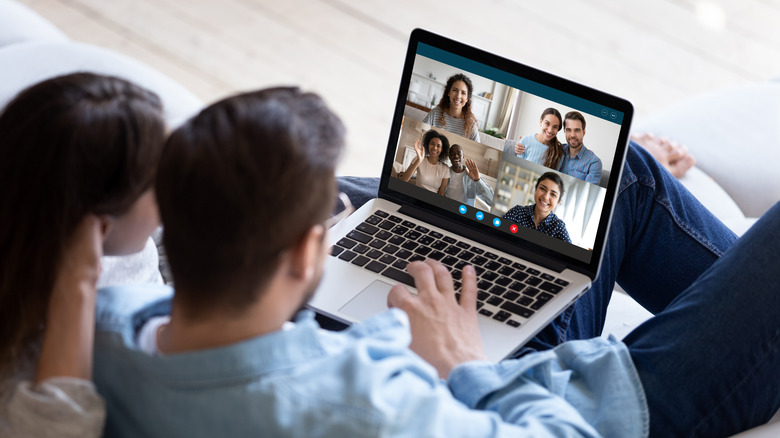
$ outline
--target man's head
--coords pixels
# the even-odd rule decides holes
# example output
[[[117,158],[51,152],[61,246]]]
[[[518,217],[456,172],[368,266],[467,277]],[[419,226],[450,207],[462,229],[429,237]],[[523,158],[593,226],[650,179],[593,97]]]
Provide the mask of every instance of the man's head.
[[[570,150],[578,151],[582,147],[586,124],[584,116],[580,112],[572,111],[566,114],[564,118],[564,128],[566,140],[569,146]]]
[[[174,132],[166,144],[160,163],[156,189],[164,231],[163,239],[177,291],[177,298],[188,316],[195,317],[214,311],[237,313],[256,301],[285,261],[315,234],[319,236],[316,245],[324,245],[322,224],[332,212],[336,197],[334,170],[344,144],[344,126],[318,96],[292,88],[276,88],[234,96],[211,105]],[[322,262],[318,257],[315,267],[320,271]]]

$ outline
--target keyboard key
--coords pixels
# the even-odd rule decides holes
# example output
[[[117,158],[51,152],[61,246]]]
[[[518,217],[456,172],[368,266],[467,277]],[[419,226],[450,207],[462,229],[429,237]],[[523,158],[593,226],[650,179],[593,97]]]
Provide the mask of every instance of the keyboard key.
[[[424,227],[421,225],[417,225],[415,228],[415,230],[420,232],[421,233],[426,234],[430,232],[430,230],[429,229]]]
[[[414,240],[415,240],[421,237],[421,233],[418,232],[413,230],[411,230],[404,234],[404,235],[407,239]]]
[[[529,268],[525,271],[532,275],[538,276],[541,272],[537,270],[532,268]]]
[[[518,293],[510,290],[506,292],[501,296],[505,299],[510,301],[514,301],[518,299],[518,298],[522,296]]]
[[[405,269],[408,264],[408,261],[399,259],[400,260],[396,260],[392,265],[392,267],[393,267],[400,270]]]
[[[383,220],[382,218],[376,215],[371,215],[364,221],[370,224],[375,226],[382,222]]]
[[[490,317],[493,315],[493,312],[489,310],[485,309],[481,309],[480,308],[479,313],[485,316]]]
[[[395,256],[400,259],[407,259],[413,254],[409,251],[404,249],[401,249],[395,253]]]
[[[408,228],[401,225],[397,225],[390,231],[394,233],[394,234],[401,235],[402,235],[409,231],[409,229]]]
[[[489,259],[491,260],[495,260],[498,259],[498,255],[495,254],[491,252],[485,252],[484,256]]]
[[[396,258],[390,255],[383,255],[383,256],[379,258],[379,261],[385,264],[389,265],[396,261]]]
[[[428,246],[432,244],[435,240],[434,238],[428,235],[424,235],[418,239],[417,240],[420,244]]]
[[[507,312],[503,311],[499,311],[492,318],[496,320],[502,322],[506,321],[507,319],[511,317],[511,314]]]
[[[503,286],[508,286],[512,281],[510,278],[501,276],[503,277],[501,277],[495,280],[495,283],[500,285]]]
[[[414,286],[414,280],[412,276],[407,273],[389,266],[388,268],[384,270],[381,274],[387,277],[410,286]]]
[[[376,249],[380,249],[385,246],[386,243],[382,240],[378,239],[375,239],[369,243],[369,246]]]
[[[428,234],[432,237],[436,239],[441,239],[443,236],[444,235],[440,233],[435,231],[432,231]]]
[[[544,279],[550,281],[554,281],[555,279],[555,277],[551,275],[544,273],[543,273],[539,276]]]
[[[506,290],[503,286],[493,285],[489,290],[489,292],[495,295],[501,296],[502,295],[506,292]]]
[[[375,249],[373,249],[371,250],[364,255],[372,259],[377,259],[383,256],[383,254],[382,252]]]
[[[520,263],[515,262],[515,263],[512,264],[512,267],[518,270],[522,270],[521,271],[526,269],[526,266]]]
[[[402,223],[402,225],[408,228],[412,228],[416,227],[416,225],[415,223],[408,220],[404,220]]]
[[[490,261],[484,265],[485,268],[490,271],[497,271],[502,265],[494,261]]]
[[[514,274],[515,270],[510,266],[506,265],[498,269],[498,273],[505,276],[510,276]]]
[[[564,287],[569,285],[569,282],[561,279],[556,279],[554,282],[559,285]]]
[[[403,248],[409,250],[413,250],[419,246],[420,245],[416,242],[412,241],[406,241],[400,246]]]
[[[519,299],[515,300],[515,302],[523,306],[527,306],[531,305],[534,301],[534,299],[530,297],[525,296],[521,296]]]
[[[552,299],[553,297],[553,296],[543,292],[538,295],[537,300],[544,301],[548,301]]]
[[[506,265],[511,265],[512,261],[511,260],[504,257],[500,257],[498,261],[499,261],[499,263]]]
[[[344,248],[338,246],[334,246],[332,247],[331,248],[331,255],[335,257],[345,250]]]
[[[405,240],[402,236],[394,235],[388,239],[388,242],[394,245],[401,245]]]
[[[374,214],[378,216],[383,218],[387,218],[389,214],[388,213],[381,210],[377,210],[372,214]]]
[[[454,269],[451,273],[451,275],[454,280],[458,280],[462,279],[462,272],[460,269],[456,268],[454,268]]]
[[[441,260],[441,264],[442,263],[446,265],[452,267],[459,261],[457,258],[450,256],[446,256],[445,258]]]
[[[358,243],[350,239],[344,238],[343,238],[338,241],[336,245],[347,249],[351,249],[353,247]]]
[[[526,285],[518,281],[514,281],[513,283],[509,285],[509,289],[518,293],[523,291],[526,287]]]
[[[439,251],[434,251],[428,255],[428,258],[440,261],[441,259],[445,257],[445,254]]]
[[[510,319],[506,321],[506,324],[516,328],[521,326],[521,324],[514,320]]]
[[[463,242],[457,242],[456,246],[461,248],[464,249],[468,249],[472,246],[467,243]]]
[[[384,230],[381,230],[373,237],[378,238],[384,240],[386,240],[393,236],[393,234],[389,232]]]
[[[352,260],[352,263],[359,266],[363,266],[364,265],[370,261],[370,259],[362,255],[359,255]]]
[[[534,297],[540,292],[538,289],[531,287],[526,287],[526,288],[522,293],[522,294],[527,296]]]
[[[457,240],[449,236],[445,236],[441,239],[447,243],[452,244],[453,244],[457,243]]]
[[[532,305],[531,303],[530,308],[534,310],[538,310],[542,308],[543,306],[549,302],[550,301],[544,301],[536,300]]]
[[[403,219],[399,217],[394,215],[390,215],[387,219],[395,223],[400,223],[404,220]]]
[[[536,277],[529,277],[529,278],[525,280],[525,283],[531,286],[538,286],[542,281],[540,278]]]
[[[369,235],[372,235],[379,231],[379,228],[375,226],[365,222],[362,223],[356,226],[356,229]]]
[[[530,309],[524,307],[512,302],[506,301],[499,307],[502,309],[520,316],[525,318],[529,318],[535,312]]]
[[[500,305],[504,300],[501,298],[496,296],[492,296],[486,300],[487,304],[490,304],[496,306]]]
[[[432,243],[431,246],[432,247],[437,250],[442,250],[450,245],[445,242],[440,240]]]
[[[482,256],[478,255],[471,260],[471,263],[476,266],[481,266],[489,260]],[[472,248],[472,252],[473,251],[479,248]]]
[[[518,271],[510,277],[518,281],[522,281],[529,277],[529,276],[527,273]]]
[[[484,253],[485,252],[483,249],[476,247],[472,247],[471,250],[473,252],[476,254],[480,255]]]
[[[387,254],[392,254],[396,253],[397,250],[398,252],[399,247],[396,246],[391,244],[389,244],[384,247],[384,248],[381,249]]]
[[[488,290],[492,285],[493,284],[489,282],[484,280],[482,280],[477,283],[477,289],[480,290]]]
[[[365,268],[373,272],[378,273],[382,271],[386,266],[386,265],[377,261],[372,261],[366,265]]]
[[[350,261],[355,258],[358,255],[352,251],[346,250],[343,253],[338,256],[338,258],[346,261]]]
[[[488,292],[482,291],[481,290],[477,292],[477,300],[483,302],[490,297],[490,294],[486,293]]]
[[[546,281],[540,285],[539,284],[539,288],[547,292],[549,292],[555,294],[559,293],[559,292],[564,288],[560,286]]]
[[[363,254],[367,252],[370,248],[368,246],[360,244],[359,244],[352,248],[352,252],[353,251],[359,254]]]
[[[422,246],[421,246],[416,249],[415,248],[415,253],[425,256],[429,254],[432,250],[430,247]]]
[[[413,254],[408,260],[410,263],[416,261],[424,261],[425,259],[425,257],[421,255],[417,254]]]
[[[369,243],[372,239],[372,237],[359,231],[353,230],[346,235],[351,239],[352,239],[361,243]]]
[[[451,245],[446,248],[445,248],[443,252],[450,255],[456,255],[461,252],[461,249],[454,245]]]
[[[469,261],[476,255],[472,252],[468,251],[462,251],[457,257],[464,261]]]
[[[481,276],[484,280],[491,281],[495,280],[498,276],[498,274],[492,271],[491,271],[487,270],[489,271],[484,272]]]
[[[384,230],[389,230],[396,226],[397,225],[393,222],[388,220],[386,220],[377,225],[379,226],[378,227]]]

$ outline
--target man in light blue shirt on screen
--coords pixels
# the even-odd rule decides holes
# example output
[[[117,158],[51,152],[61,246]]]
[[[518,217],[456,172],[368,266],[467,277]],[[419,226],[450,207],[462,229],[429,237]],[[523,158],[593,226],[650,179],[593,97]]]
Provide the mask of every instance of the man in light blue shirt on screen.
[[[657,275],[672,255],[652,259],[638,267],[655,281],[636,278],[648,289],[645,304],[665,316],[657,323],[647,323],[622,342],[597,336],[583,321],[600,321],[582,305],[595,305],[585,294],[565,317],[565,327],[553,324],[528,346],[521,358],[494,364],[485,359],[478,330],[476,272],[465,265],[459,302],[447,267],[434,260],[411,262],[406,269],[415,280],[418,295],[411,295],[404,285],[395,286],[387,297],[392,309],[340,332],[321,330],[311,311],[300,311],[317,288],[329,250],[326,234],[337,197],[335,169],[344,144],[344,127],[318,96],[292,88],[276,88],[235,96],[211,105],[172,133],[163,150],[155,187],[164,229],[163,241],[176,288],[142,285],[106,288],[99,291],[95,345],[94,380],[107,405],[106,437],[431,437],[604,436],[625,437],[730,434],[768,419],[777,410],[778,350],[756,351],[761,364],[744,352],[775,344],[780,297],[773,285],[780,283],[780,272],[765,265],[775,263],[780,242],[780,209],[753,227],[762,233],[758,246],[753,238],[720,265],[712,249],[733,243],[734,235],[717,236],[726,227],[700,223],[697,215],[689,225],[702,233],[659,232],[662,237],[638,241],[685,252],[681,273],[695,276],[715,262],[709,282],[673,285],[682,274]],[[630,181],[647,181],[651,172],[663,170],[649,155],[632,146],[626,166],[626,196],[616,209],[621,217],[607,265],[590,293],[606,306],[614,284],[617,267],[634,266],[633,257],[617,255],[635,246],[631,233],[652,219],[654,231],[667,222],[666,209],[645,208],[635,214],[622,211],[643,196],[645,188]],[[736,272],[750,280],[751,299],[732,306],[728,295],[742,292],[720,278]],[[733,417],[715,413],[758,406],[748,420],[732,426]],[[376,179],[363,179],[363,191],[376,191]],[[709,238],[707,249],[693,241],[693,237]],[[707,322],[729,320],[736,330]],[[659,190],[677,181],[670,178],[655,185]]]
[[[570,111],[564,117],[564,132],[567,143],[563,146],[564,150],[564,154],[559,169],[562,173],[585,180],[587,182],[599,185],[602,172],[602,163],[595,153],[584,146],[583,140],[585,135],[586,122],[584,116],[580,113],[576,111]]]

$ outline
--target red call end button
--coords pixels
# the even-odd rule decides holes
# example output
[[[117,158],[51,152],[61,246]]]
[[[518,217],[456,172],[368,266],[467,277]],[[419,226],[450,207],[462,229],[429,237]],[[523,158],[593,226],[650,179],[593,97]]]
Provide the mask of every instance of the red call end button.
[[[518,231],[518,226],[516,224],[512,224],[510,227],[510,231],[513,233],[517,233]]]

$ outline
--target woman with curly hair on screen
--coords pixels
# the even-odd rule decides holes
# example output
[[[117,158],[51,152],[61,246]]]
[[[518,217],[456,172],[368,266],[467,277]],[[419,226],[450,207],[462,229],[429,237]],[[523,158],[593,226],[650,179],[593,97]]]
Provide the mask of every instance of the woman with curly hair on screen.
[[[473,87],[471,80],[465,74],[459,73],[450,77],[446,83],[445,90],[438,104],[428,114],[422,122],[478,142],[480,141],[479,130],[476,118],[471,110]]]

